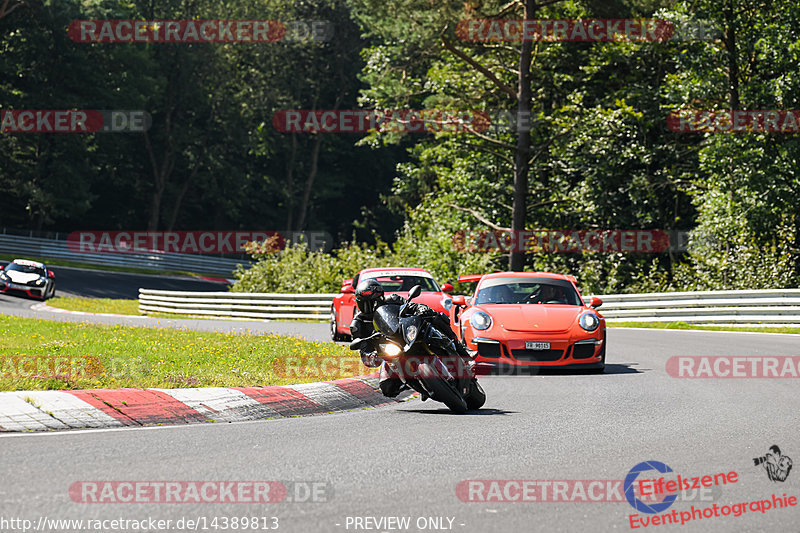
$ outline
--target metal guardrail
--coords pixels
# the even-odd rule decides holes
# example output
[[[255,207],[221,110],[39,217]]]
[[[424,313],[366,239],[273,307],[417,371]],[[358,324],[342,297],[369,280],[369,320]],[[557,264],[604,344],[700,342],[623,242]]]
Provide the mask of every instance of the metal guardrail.
[[[66,241],[4,234],[0,234],[0,253],[11,254],[23,259],[27,256],[54,260],[58,259],[97,265],[120,266],[156,270],[166,270],[220,275],[229,279],[239,263],[248,267],[252,264],[247,261],[191,254],[168,253],[159,251],[122,253],[109,253],[105,252],[87,253],[75,252],[69,248]]]
[[[751,291],[739,290],[600,295],[604,305],[598,310],[610,322],[636,321],[641,322],[682,322],[698,324],[763,324],[800,325],[800,289],[772,289]],[[591,296],[584,299],[588,302]]]
[[[760,323],[794,325],[800,325],[800,289],[733,291],[712,291],[636,294],[619,294],[599,296],[603,301],[600,311],[608,322],[670,322],[679,321],[698,324],[756,324]],[[336,294],[233,293],[227,292],[187,292],[143,289],[139,292],[139,308],[141,312],[177,313],[218,317],[262,319],[311,319],[327,321],[332,299]],[[592,296],[586,296],[587,304]]]
[[[273,319],[299,319],[328,320],[331,302],[335,294],[240,293],[230,292],[195,292],[159,290],[139,288],[139,311],[145,313],[171,313],[208,316],[224,318]]]

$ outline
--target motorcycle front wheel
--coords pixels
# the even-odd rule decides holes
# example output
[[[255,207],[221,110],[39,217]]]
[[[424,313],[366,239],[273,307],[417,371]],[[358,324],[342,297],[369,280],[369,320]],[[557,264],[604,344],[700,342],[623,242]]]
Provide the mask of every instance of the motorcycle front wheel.
[[[486,398],[486,394],[477,380],[473,380],[469,386],[468,393],[465,399],[469,410],[476,410],[481,408],[485,404]]]
[[[431,393],[431,398],[437,401],[444,403],[449,409],[455,413],[462,414],[468,412],[467,404],[455,386],[447,379],[441,377],[434,367],[426,363],[418,365],[418,378],[426,389]]]

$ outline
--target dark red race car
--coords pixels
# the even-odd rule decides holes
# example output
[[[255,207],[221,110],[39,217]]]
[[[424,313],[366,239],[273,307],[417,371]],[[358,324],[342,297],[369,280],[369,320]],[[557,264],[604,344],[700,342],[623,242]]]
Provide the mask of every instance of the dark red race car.
[[[606,321],[596,310],[603,302],[594,296],[589,306],[585,304],[576,285],[575,277],[543,272],[500,272],[479,276],[460,276],[458,282],[479,281],[472,297],[454,296],[450,312],[451,326],[470,352],[476,355],[476,362],[481,366],[565,366],[603,372],[605,365],[606,343]]]
[[[453,289],[452,284],[445,284],[440,287],[429,272],[423,269],[397,267],[399,268],[376,268],[364,269],[351,279],[344,279],[339,294],[334,298],[331,306],[330,325],[331,336],[334,341],[348,340],[350,336],[349,327],[355,313],[356,305],[354,294],[355,288],[362,279],[376,279],[383,287],[387,295],[395,293],[406,298],[409,290],[416,285],[422,286],[422,293],[413,301],[427,305],[435,310],[446,314],[449,310],[451,305],[451,298],[449,294]]]

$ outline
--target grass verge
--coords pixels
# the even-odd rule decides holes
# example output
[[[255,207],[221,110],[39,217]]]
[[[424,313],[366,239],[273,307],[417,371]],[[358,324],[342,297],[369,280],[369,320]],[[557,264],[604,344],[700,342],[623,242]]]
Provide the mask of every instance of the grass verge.
[[[70,297],[57,297],[51,299],[46,302],[48,306],[66,310],[90,313],[100,313],[126,315],[146,316],[138,311],[138,300],[124,299],[92,298]],[[148,313],[145,315],[155,318],[163,318],[204,319],[213,319],[212,317],[183,314],[161,313]]]
[[[627,327],[638,328],[661,329],[697,330],[716,331],[730,331],[768,333],[800,334],[800,328],[796,327],[770,327],[748,326],[710,326],[691,324],[682,322],[607,322],[607,327]]]
[[[168,388],[218,386],[263,386],[322,381],[364,374],[367,370],[356,354],[345,347],[331,343],[310,342],[299,338],[269,335],[229,334],[86,324],[65,323],[0,315],[0,390],[61,390],[90,388],[151,387]]]
[[[93,313],[102,313],[132,315],[139,315],[138,306],[138,300],[126,299],[94,298],[66,297],[55,297],[46,302],[48,306],[73,311]]]

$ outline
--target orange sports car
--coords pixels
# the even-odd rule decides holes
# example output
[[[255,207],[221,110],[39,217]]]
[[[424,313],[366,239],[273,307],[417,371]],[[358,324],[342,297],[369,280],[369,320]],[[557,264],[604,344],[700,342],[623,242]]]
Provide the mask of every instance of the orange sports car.
[[[453,296],[450,311],[451,326],[470,352],[474,355],[479,366],[499,366],[503,365],[548,367],[561,366],[585,369],[600,373],[604,371],[606,348],[606,321],[596,310],[603,302],[594,296],[589,305],[585,304],[577,288],[575,277],[543,272],[499,272],[485,275],[459,276],[458,282],[479,281],[472,297]]]

